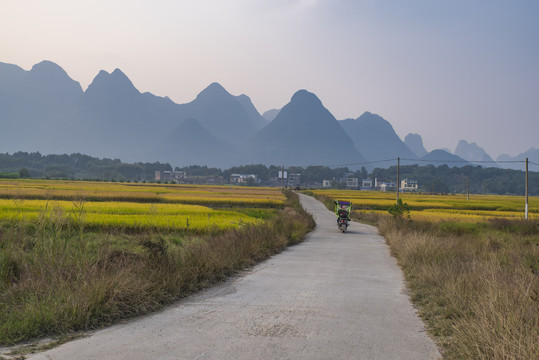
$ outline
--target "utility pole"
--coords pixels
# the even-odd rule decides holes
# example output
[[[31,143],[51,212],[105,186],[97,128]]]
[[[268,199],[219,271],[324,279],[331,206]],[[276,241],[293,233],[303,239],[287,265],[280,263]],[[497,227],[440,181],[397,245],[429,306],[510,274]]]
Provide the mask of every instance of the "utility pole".
[[[284,189],[284,165],[282,165],[281,178],[282,182],[281,180],[281,191],[285,190]]]
[[[399,199],[400,177],[400,157],[398,157],[397,170],[397,189],[396,202],[398,206]]]
[[[466,185],[467,197],[467,201],[469,201],[469,183],[468,176],[466,176]]]
[[[524,209],[524,219],[528,220],[528,158],[526,158],[526,206]]]

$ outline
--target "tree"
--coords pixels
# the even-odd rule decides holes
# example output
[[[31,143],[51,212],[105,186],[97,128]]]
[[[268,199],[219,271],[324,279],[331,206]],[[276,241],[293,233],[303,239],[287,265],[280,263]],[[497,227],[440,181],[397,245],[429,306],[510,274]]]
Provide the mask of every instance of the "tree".
[[[255,178],[252,177],[248,177],[245,182],[246,186],[254,186],[256,185],[256,181]]]
[[[21,168],[19,171],[19,177],[22,178],[28,178],[30,177],[29,172],[27,168]]]

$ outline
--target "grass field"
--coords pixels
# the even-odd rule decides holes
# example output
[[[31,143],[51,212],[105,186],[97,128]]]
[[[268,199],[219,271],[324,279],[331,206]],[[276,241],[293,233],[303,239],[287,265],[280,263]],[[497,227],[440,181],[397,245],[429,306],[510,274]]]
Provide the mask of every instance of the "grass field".
[[[8,345],[31,339],[99,327],[155,310],[172,301],[226,277],[301,240],[315,226],[312,217],[303,211],[294,193],[284,194],[278,189],[219,186],[193,186],[35,180],[0,180],[0,345]]]
[[[415,194],[402,194],[402,199],[411,206],[411,219],[390,216],[387,208],[395,203],[395,194],[370,192],[322,190],[314,192],[331,208],[333,199],[351,200],[354,204],[355,217],[377,225],[403,270],[411,298],[427,326],[429,332],[440,347],[444,359],[517,359],[522,360],[535,359],[539,353],[539,244],[538,197],[530,198],[530,220],[523,220],[523,197],[472,195],[469,203],[463,195],[438,196]]]

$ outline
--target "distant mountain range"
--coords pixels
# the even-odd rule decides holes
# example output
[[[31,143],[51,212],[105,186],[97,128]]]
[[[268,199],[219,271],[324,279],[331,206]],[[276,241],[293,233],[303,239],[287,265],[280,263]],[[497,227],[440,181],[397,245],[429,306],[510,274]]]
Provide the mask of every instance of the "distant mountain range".
[[[378,160],[393,159],[398,157],[416,159],[418,158],[398,136],[390,123],[378,115],[366,112],[356,119],[348,119],[341,121],[341,125],[353,140],[355,146],[369,161]]]
[[[411,133],[406,136],[404,141],[405,143],[412,152],[418,157],[422,157],[426,155],[428,153],[424,147],[423,143],[422,138],[419,134]]]
[[[460,166],[491,157],[474,143],[460,142],[454,155],[437,150],[427,154],[419,134],[409,134],[403,142],[395,132],[390,123],[378,115],[366,112],[356,119],[337,120],[323,105],[316,95],[304,90],[297,91],[284,107],[260,114],[247,95],[233,96],[218,83],[212,83],[191,102],[184,104],[176,104],[168,98],[139,92],[127,76],[118,68],[112,72],[100,71],[85,91],[58,64],[44,60],[27,71],[15,65],[0,63],[0,152],[37,151],[44,153],[83,153],[94,156],[122,159],[129,162],[146,161],[168,162],[174,166],[205,165],[223,168],[242,164],[291,165],[303,166],[314,165],[334,166],[351,164],[352,169],[364,166],[368,168],[390,166],[394,163],[369,163],[399,157],[404,159],[430,161],[437,166],[446,161],[449,166]],[[530,149],[530,156],[537,157],[538,149]]]
[[[355,147],[352,140],[332,114],[326,109],[315,95],[305,90],[300,90],[294,94],[290,102],[282,108],[274,120],[252,137],[247,144],[249,151],[248,159],[252,162],[266,164],[273,164],[294,165],[298,164],[309,165],[338,165],[350,163],[362,163],[367,161]]]
[[[280,110],[281,109],[270,109],[263,113],[262,116],[269,122],[273,121],[278,114]]]
[[[501,163],[500,166],[506,168],[518,170],[523,170],[525,165],[521,164],[523,163],[527,157],[530,161],[534,161],[535,163],[539,163],[539,149],[531,147],[529,150],[514,157],[510,156],[506,154],[499,155],[496,160],[500,162],[513,161],[519,161],[520,163]]]

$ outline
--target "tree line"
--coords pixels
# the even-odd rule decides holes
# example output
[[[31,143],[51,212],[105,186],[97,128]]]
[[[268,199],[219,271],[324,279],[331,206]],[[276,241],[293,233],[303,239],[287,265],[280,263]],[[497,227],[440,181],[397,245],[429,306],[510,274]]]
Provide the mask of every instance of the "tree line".
[[[18,152],[11,154],[0,154],[0,178],[38,178],[113,181],[136,181],[147,182],[154,181],[156,171],[170,171],[174,168],[170,164],[157,162],[151,163],[125,163],[118,159],[98,158],[78,153],[58,155],[43,155],[38,152]],[[469,165],[461,167],[450,167],[446,165],[434,166],[404,165],[399,168],[400,179],[407,178],[417,180],[419,185],[419,191],[433,193],[466,193],[466,177],[470,193],[480,194],[523,195],[525,190],[525,171],[494,168],[485,168],[475,165]],[[332,168],[325,166],[308,166],[306,167],[289,167],[285,169],[288,173],[301,173],[301,184],[308,186],[321,186],[322,180],[332,180],[332,186],[344,188],[346,186],[339,180],[347,176],[358,178],[361,184],[362,179],[377,178],[381,181],[397,182],[397,167],[377,168],[369,172],[364,168],[353,171],[346,167]],[[262,184],[268,184],[277,177],[281,167],[257,164],[232,167],[226,170],[196,165],[173,169],[179,171],[185,171],[188,177],[206,177],[221,178],[224,182],[228,182],[230,175],[236,173],[257,175]],[[529,171],[529,195],[539,196],[539,172]]]

